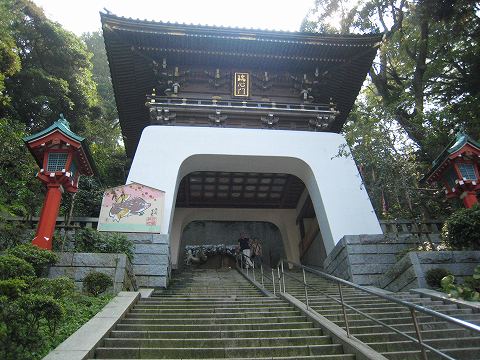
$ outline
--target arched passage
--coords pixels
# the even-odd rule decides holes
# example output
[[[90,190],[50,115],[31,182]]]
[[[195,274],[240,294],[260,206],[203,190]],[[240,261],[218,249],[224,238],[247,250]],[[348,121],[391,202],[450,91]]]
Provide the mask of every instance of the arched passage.
[[[268,212],[263,209],[237,209],[215,208],[176,208],[170,238],[170,250],[173,268],[177,268],[181,255],[181,235],[186,225],[193,221],[200,220],[233,221],[240,221],[251,222],[256,221],[269,222],[275,225],[279,229],[287,259],[297,262],[299,258],[298,247],[299,238],[295,223],[296,213],[295,209],[268,209]]]
[[[219,128],[177,127],[159,127],[151,126],[144,129],[128,179],[165,191],[165,208],[162,233],[170,234],[173,259],[174,243],[182,226],[174,224],[175,202],[178,186],[182,178],[187,174],[194,171],[261,172],[294,174],[303,181],[311,197],[327,254],[332,251],[336,243],[345,235],[372,234],[380,234],[381,230],[367,194],[361,183],[361,179],[352,158],[338,156],[339,150],[348,146],[340,134]],[[291,255],[294,260],[296,249],[291,249]]]
[[[181,235],[179,256],[177,264],[179,269],[184,265],[186,258],[186,247],[213,247],[224,246],[232,248],[237,247],[240,234],[244,232],[251,238],[256,238],[261,246],[262,252],[262,263],[269,266],[278,264],[279,260],[286,257],[281,233],[278,227],[274,224],[270,222],[260,221],[242,221],[194,220],[186,225]],[[217,267],[227,263],[230,267],[233,261],[227,261],[223,262],[218,259],[220,261],[210,261],[210,266]]]

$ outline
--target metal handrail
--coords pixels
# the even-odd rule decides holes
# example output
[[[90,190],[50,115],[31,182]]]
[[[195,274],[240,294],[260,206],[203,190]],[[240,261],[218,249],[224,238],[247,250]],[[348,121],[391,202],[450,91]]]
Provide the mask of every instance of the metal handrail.
[[[421,349],[423,359],[428,360],[426,350],[429,350],[442,357],[451,360],[455,359],[444,353],[423,342],[415,311],[440,319],[464,328],[470,331],[480,333],[480,326],[474,325],[459,319],[454,318],[431,309],[395,298],[385,294],[381,294],[364,287],[336,277],[317,270],[291,261],[285,260],[287,263],[301,268],[303,273],[303,282],[299,279],[283,271],[283,259],[281,264],[283,284],[284,280],[285,276],[292,278],[296,281],[301,283],[305,286],[306,305],[308,309],[308,294],[306,289],[310,288],[319,292],[338,303],[341,304],[347,333],[347,336],[351,336],[349,329],[347,314],[345,308],[349,309],[393,331],[418,344]],[[397,304],[405,307],[409,309],[412,316],[413,323],[417,337],[416,339],[408,334],[397,329],[345,303],[343,299],[342,286],[343,285],[356,289],[377,297]],[[328,295],[306,283],[305,271],[315,274],[337,284],[339,288],[340,300]],[[285,286],[282,292],[286,293]]]
[[[398,299],[391,296],[385,294],[381,294],[363,286],[349,282],[349,281],[327,274],[315,269],[299,264],[292,262],[287,260],[286,262],[291,264],[305,269],[310,272],[321,276],[338,283],[352,287],[370,294],[398,304],[432,316],[437,317],[449,322],[465,328],[469,330],[474,331],[480,333],[480,326],[475,325],[464,321],[459,319],[454,318],[431,309]]]
[[[256,262],[255,258],[253,258],[242,253],[240,253],[236,256],[237,264],[242,272],[245,268],[247,269],[246,273],[247,277],[249,276],[248,271],[248,267],[244,267],[243,259],[248,258],[252,264],[252,266],[253,280],[256,281],[255,276],[255,262]],[[261,285],[263,289],[265,289],[265,285],[264,280],[265,278],[272,281],[273,293],[275,296],[276,294],[276,289],[274,272],[273,268],[271,268],[272,278],[265,274],[265,273],[263,265],[263,260],[262,262],[261,260],[260,265]],[[281,292],[280,284],[279,282],[279,289]]]

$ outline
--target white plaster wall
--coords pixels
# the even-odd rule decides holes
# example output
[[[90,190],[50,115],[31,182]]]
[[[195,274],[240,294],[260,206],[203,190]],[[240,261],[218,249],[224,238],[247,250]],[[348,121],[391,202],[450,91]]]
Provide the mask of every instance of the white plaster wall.
[[[296,224],[296,213],[295,209],[254,209],[220,208],[176,208],[170,235],[170,251],[172,262],[172,268],[176,269],[182,253],[181,244],[181,237],[184,229],[190,222],[198,220],[237,221],[261,221],[273,223],[279,229],[282,239],[287,260],[299,262],[299,250],[298,246],[300,239]]]
[[[261,172],[287,173],[297,175],[305,184],[312,199],[327,253],[331,251],[337,242],[345,235],[372,234],[382,234],[381,229],[354,162],[351,157],[337,157],[339,149],[346,144],[342,135],[330,133],[249,129],[151,126],[144,129],[132,165],[127,182],[135,181],[165,191],[165,208],[162,233],[171,233],[177,187],[182,177],[193,171]]]

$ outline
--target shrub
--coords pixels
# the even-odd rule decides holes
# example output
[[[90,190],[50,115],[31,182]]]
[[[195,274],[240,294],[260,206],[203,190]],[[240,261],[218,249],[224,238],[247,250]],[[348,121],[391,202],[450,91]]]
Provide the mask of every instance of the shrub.
[[[104,251],[99,251],[102,247],[101,233],[96,230],[89,228],[86,228],[77,230],[74,236],[75,246],[75,252],[102,252]]]
[[[23,279],[27,279],[35,276],[35,271],[32,265],[26,261],[22,259],[12,255],[2,255],[0,258],[0,280],[4,280],[16,278]]]
[[[20,279],[8,279],[6,280],[0,280],[0,297],[4,296],[9,299],[15,299],[19,297],[23,293],[24,293],[28,286],[26,282],[24,280]]]
[[[97,272],[90,272],[84,279],[84,287],[88,293],[93,294],[91,295],[97,296],[102,293],[106,291],[109,287],[113,285],[112,279],[107,275],[103,273]]]
[[[466,279],[463,285],[455,285],[455,279],[453,275],[449,275],[445,277],[441,280],[441,286],[443,291],[447,293],[451,297],[464,299],[470,301],[480,301],[480,291],[479,287],[480,283],[480,264],[475,269],[474,273],[472,277]]]
[[[22,223],[18,223],[3,221],[0,217],[0,251],[6,250],[6,249],[16,245],[22,242],[22,236],[26,231],[26,226]]]
[[[474,273],[473,276],[465,278],[465,285],[480,293],[480,265],[479,265],[474,269]]]
[[[442,229],[442,239],[452,250],[480,250],[480,205],[476,205],[469,209],[460,209],[453,213],[446,221]]]
[[[4,301],[4,298],[0,303],[0,324],[2,324],[2,331],[0,351],[0,358],[8,360],[19,360],[34,359],[38,358],[37,353],[48,342],[47,338],[54,336],[58,325],[64,315],[64,311],[61,305],[55,300],[52,297],[38,294],[25,294],[16,300],[12,301]]]
[[[60,277],[52,279],[44,278],[40,278],[36,279],[31,290],[36,293],[52,296],[54,299],[59,299],[72,294],[75,289],[75,285],[73,280],[67,277]]]
[[[451,275],[451,272],[445,269],[441,268],[434,268],[427,271],[425,276],[427,284],[431,287],[436,289],[441,288],[441,280],[446,276]]]
[[[19,299],[19,304],[26,312],[31,326],[38,329],[41,319],[47,320],[46,321],[50,330],[54,334],[58,324],[64,315],[64,311],[60,304],[51,296],[42,294],[26,294]]]
[[[15,256],[24,260],[31,264],[35,270],[36,275],[39,276],[43,275],[48,265],[52,265],[58,260],[58,256],[54,253],[48,250],[42,249],[34,245],[30,244],[21,244],[7,250],[7,254]]]
[[[107,233],[103,234],[106,246],[107,252],[112,253],[124,253],[128,257],[130,261],[132,261],[134,252],[134,243],[130,240],[123,234],[116,233],[112,232],[113,233]]]
[[[117,233],[102,233],[96,230],[88,228],[77,230],[74,238],[75,240],[75,251],[79,252],[122,253],[126,254],[130,261],[133,259],[133,242],[127,239],[125,235]]]

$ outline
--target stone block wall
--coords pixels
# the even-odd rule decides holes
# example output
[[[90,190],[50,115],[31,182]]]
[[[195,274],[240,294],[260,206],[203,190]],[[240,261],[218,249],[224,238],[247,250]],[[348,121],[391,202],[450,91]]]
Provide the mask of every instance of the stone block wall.
[[[168,235],[164,234],[142,233],[124,233],[128,238],[134,242],[134,256],[132,262],[132,267],[139,287],[166,287],[170,276],[171,269],[170,264],[169,241]]]
[[[137,290],[137,285],[132,265],[125,254],[88,253],[59,252],[59,261],[49,269],[49,277],[54,278],[62,276],[66,276],[74,280],[76,286],[79,290],[83,289],[83,280],[87,274],[93,271],[105,273],[114,281],[113,292],[116,293],[123,290]]]
[[[442,251],[440,252],[411,252],[407,254],[385,273],[379,280],[379,287],[395,292],[408,290],[414,288],[428,288],[425,278],[426,272],[433,268],[443,268],[450,271],[455,277],[457,283],[463,283],[465,277],[472,275],[475,267],[480,264],[480,251]]]
[[[352,235],[344,236],[337,244],[332,252],[328,255],[323,264],[324,270],[328,273],[360,285],[368,285],[379,286],[379,280],[397,261],[397,254],[414,247],[427,239],[418,236],[407,234],[389,234],[387,235]],[[437,238],[431,240],[435,242],[439,242]]]

